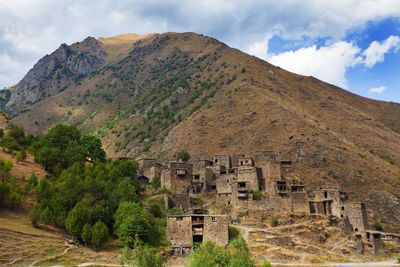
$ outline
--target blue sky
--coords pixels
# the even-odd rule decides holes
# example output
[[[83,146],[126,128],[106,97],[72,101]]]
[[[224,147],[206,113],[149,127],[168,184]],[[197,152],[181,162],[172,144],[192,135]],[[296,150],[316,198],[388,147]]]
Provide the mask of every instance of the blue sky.
[[[193,31],[214,37],[234,47],[296,73],[313,76],[363,96],[388,101],[400,102],[400,0],[279,0],[196,0],[101,0],[97,1],[85,0],[56,1],[50,0],[0,0],[0,87],[16,84],[41,57],[52,52],[62,43],[71,43],[82,40],[87,36],[104,37],[127,33],[160,33],[170,31]]]

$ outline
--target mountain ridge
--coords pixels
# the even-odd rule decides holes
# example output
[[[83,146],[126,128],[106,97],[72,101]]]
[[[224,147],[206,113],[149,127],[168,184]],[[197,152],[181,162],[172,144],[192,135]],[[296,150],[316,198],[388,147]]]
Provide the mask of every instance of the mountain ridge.
[[[193,33],[166,33],[127,37],[128,41],[113,43],[114,47],[96,40],[103,63],[77,81],[70,79],[67,87],[60,91],[40,99],[29,105],[22,103],[27,110],[14,117],[13,122],[22,125],[30,132],[41,133],[56,123],[68,123],[77,125],[80,129],[100,136],[110,157],[146,155],[168,160],[178,151],[183,149],[189,151],[193,158],[210,156],[214,154],[252,154],[260,150],[276,150],[284,158],[293,160],[300,174],[309,185],[316,186],[321,183],[341,184],[346,191],[354,192],[355,200],[365,201],[371,208],[370,213],[374,220],[386,223],[388,227],[400,224],[400,123],[400,104],[367,99],[316,79],[291,73],[262,60],[229,47],[215,39]],[[57,83],[57,76],[51,82]]]

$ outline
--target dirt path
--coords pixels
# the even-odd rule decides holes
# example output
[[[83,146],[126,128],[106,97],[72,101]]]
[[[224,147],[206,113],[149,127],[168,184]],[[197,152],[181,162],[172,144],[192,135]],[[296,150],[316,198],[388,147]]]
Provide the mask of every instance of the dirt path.
[[[45,261],[47,261],[52,260],[65,255],[68,251],[74,247],[76,246],[71,244],[69,244],[66,240],[64,244],[68,247],[61,253],[50,257],[49,257],[42,259],[34,261],[30,266],[30,267],[35,266],[39,263]]]

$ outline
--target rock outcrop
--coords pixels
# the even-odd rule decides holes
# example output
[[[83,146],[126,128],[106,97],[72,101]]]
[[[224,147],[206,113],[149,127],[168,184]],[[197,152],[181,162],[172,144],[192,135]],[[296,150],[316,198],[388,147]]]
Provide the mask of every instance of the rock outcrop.
[[[79,83],[80,79],[97,70],[103,65],[106,55],[99,42],[94,37],[87,37],[83,42],[75,43],[70,46],[63,44],[51,54],[47,55],[38,62],[15,87],[11,92],[10,98],[5,107],[5,111],[11,116],[15,116],[29,109],[31,105],[45,98],[58,93],[66,89],[70,85]]]

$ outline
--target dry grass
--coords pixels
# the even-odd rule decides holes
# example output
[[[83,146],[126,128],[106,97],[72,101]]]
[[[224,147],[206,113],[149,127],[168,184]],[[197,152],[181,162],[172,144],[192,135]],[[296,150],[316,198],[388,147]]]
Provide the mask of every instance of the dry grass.
[[[67,237],[61,232],[54,231],[50,232],[35,228],[31,224],[25,213],[14,212],[7,210],[0,210],[0,265],[8,266],[13,265],[22,266],[26,266],[36,262],[35,266],[64,265],[75,265],[79,263],[90,262],[95,262],[100,264],[118,264],[118,256],[121,245],[117,242],[112,241],[109,246],[103,250],[98,252],[83,246],[72,246],[67,243]]]

